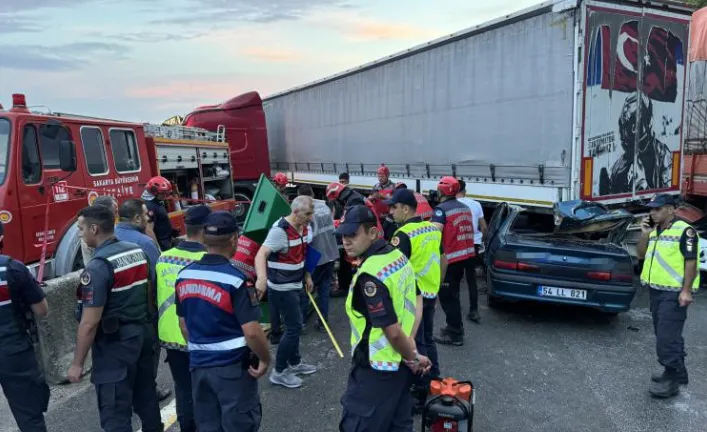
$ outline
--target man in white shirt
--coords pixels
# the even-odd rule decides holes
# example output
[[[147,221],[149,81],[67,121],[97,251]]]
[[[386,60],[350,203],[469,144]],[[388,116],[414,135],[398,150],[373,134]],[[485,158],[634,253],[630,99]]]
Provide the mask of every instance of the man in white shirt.
[[[486,234],[487,228],[482,207],[479,202],[470,198],[466,197],[466,183],[462,180],[458,180],[460,184],[460,190],[457,195],[457,200],[461,202],[470,208],[472,212],[473,218],[474,239],[476,254],[474,265],[469,268],[465,274],[469,291],[469,299],[470,305],[467,319],[476,323],[480,323],[480,317],[478,313],[478,291],[476,277],[476,265],[483,265],[483,259],[482,255],[484,251],[483,238]]]

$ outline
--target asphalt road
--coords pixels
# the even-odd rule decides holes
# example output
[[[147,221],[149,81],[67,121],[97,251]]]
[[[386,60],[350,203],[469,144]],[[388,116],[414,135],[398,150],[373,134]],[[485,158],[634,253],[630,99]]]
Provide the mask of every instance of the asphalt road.
[[[704,431],[707,417],[707,336],[702,329],[707,328],[707,294],[700,293],[690,310],[685,332],[691,383],[677,397],[667,401],[652,399],[647,392],[650,374],[658,369],[654,351],[654,339],[646,292],[636,296],[633,310],[612,320],[583,309],[521,303],[490,311],[485,305],[485,296],[480,296],[482,325],[467,323],[464,347],[439,347],[443,374],[473,381],[477,390],[474,426],[477,431],[596,431],[617,432]],[[261,432],[337,431],[341,410],[339,399],[345,388],[348,366],[348,325],[343,309],[343,298],[332,299],[332,326],[346,358],[340,359],[326,335],[315,331],[310,320],[309,333],[303,336],[301,350],[305,359],[321,368],[318,373],[306,378],[303,388],[291,390],[272,386],[266,378],[260,382],[264,416]],[[53,388],[53,399],[47,418],[50,432],[99,431],[94,391],[87,383]],[[5,407],[0,404],[0,432],[17,430]],[[167,365],[160,370],[159,383],[163,386],[171,385]],[[164,418],[174,421],[173,411],[168,407],[163,410]],[[443,324],[443,312],[438,308],[437,327]],[[168,430],[177,431],[175,425]]]

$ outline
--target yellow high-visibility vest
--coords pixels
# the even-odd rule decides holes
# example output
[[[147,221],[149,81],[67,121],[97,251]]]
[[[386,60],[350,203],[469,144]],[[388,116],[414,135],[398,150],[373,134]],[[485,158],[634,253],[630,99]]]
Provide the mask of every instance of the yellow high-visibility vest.
[[[683,234],[691,226],[683,221],[677,220],[659,234],[654,229],[649,236],[648,246],[641,274],[641,283],[655,289],[667,291],[681,291],[683,286],[685,261],[680,249],[680,241]],[[698,268],[696,277],[692,285],[692,292],[696,292],[699,288],[700,282],[700,273]],[[693,227],[695,235],[693,240],[694,248],[699,248],[699,239]]]
[[[415,272],[417,284],[424,298],[435,299],[439,291],[441,280],[440,253],[442,234],[440,230],[430,222],[420,221],[422,222],[410,222],[405,224],[398,229],[395,234],[401,232],[407,235],[411,243],[411,252],[410,262]]]
[[[351,350],[352,356],[366,329],[366,318],[353,308],[353,290],[361,274],[368,274],[380,280],[388,289],[391,300],[400,325],[404,334],[409,337],[415,322],[416,292],[415,275],[412,266],[404,255],[398,249],[394,249],[388,253],[371,256],[365,260],[354,277],[350,287],[346,303],[346,311],[350,321],[351,329]],[[371,327],[368,341],[369,362],[372,369],[380,371],[397,371],[402,360],[402,356],[391,346],[382,328]]]
[[[176,247],[163,252],[160,256],[156,265],[158,317],[158,332],[161,345],[166,348],[187,351],[187,345],[182,335],[176,310],[175,301],[175,283],[179,271],[193,262],[201,259],[205,251],[194,252],[188,251]]]

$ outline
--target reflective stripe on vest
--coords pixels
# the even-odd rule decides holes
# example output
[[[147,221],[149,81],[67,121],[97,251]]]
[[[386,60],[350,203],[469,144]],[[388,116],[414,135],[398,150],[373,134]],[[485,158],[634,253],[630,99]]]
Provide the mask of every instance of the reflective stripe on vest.
[[[285,218],[282,218],[273,225],[284,230],[288,239],[288,248],[282,251],[270,254],[267,263],[267,281],[268,287],[277,290],[294,290],[302,288],[302,282],[305,271],[304,267],[307,245],[310,239],[309,233],[307,227],[304,228],[301,234],[287,222]]]
[[[449,264],[462,261],[475,256],[473,221],[473,215],[471,209],[459,201],[454,200],[440,204],[440,206],[445,212],[446,221],[443,228],[442,239],[446,258]],[[450,205],[457,205],[450,208]]]
[[[7,273],[6,260],[3,265],[0,269],[0,307],[11,306],[12,302],[8,284],[7,281]]]
[[[353,354],[366,328],[366,318],[353,308],[353,290],[360,275],[366,273],[380,280],[388,289],[391,300],[400,325],[404,334],[410,336],[415,320],[415,305],[416,301],[415,274],[412,266],[404,255],[397,248],[386,254],[371,256],[364,261],[352,281],[346,302],[346,311],[350,321],[351,329],[351,353]],[[372,369],[382,371],[397,371],[403,358],[390,344],[382,328],[371,328],[369,336],[369,361]]]
[[[201,344],[189,342],[188,345],[188,351],[228,351],[244,347],[246,346],[246,341],[245,337],[237,337],[235,338],[219,342],[212,343],[206,344]]]
[[[106,261],[112,266],[114,274],[114,280],[109,299],[104,309],[103,319],[115,315],[123,322],[142,322],[146,319],[148,310],[148,283],[149,269],[146,255],[138,245],[128,242],[117,241],[96,249],[93,259],[102,259]]]
[[[201,259],[205,251],[192,252],[177,248],[173,248],[162,253],[157,262],[156,266],[157,288],[158,322],[158,332],[161,345],[168,349],[187,350],[186,342],[183,338],[179,324],[179,319],[176,313],[175,298],[175,284],[178,273],[185,267],[193,262]]]
[[[683,288],[685,259],[680,250],[680,240],[684,231],[691,226],[682,221],[675,221],[658,235],[655,229],[650,234],[646,254],[640,279],[641,283],[654,289],[668,291],[679,291]],[[699,289],[700,281],[700,273],[698,269],[691,291],[695,292]],[[699,247],[697,234],[694,240],[694,249]]]
[[[405,234],[409,237],[411,245],[411,255],[410,262],[415,272],[417,283],[423,297],[430,299],[436,298],[441,283],[440,250],[442,234],[431,222],[412,222],[404,224],[395,233],[401,232]]]

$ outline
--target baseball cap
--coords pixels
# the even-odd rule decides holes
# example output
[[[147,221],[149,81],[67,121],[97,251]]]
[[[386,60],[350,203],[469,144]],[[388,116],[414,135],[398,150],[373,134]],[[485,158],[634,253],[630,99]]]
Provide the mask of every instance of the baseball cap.
[[[238,232],[238,225],[234,216],[230,213],[226,211],[217,211],[211,213],[205,218],[204,223],[205,234],[221,236],[222,235],[229,235]]]
[[[417,207],[417,200],[415,196],[413,191],[409,189],[396,189],[391,198],[383,202],[387,205],[400,204],[408,205],[414,209]]]
[[[653,197],[650,202],[644,205],[650,208],[657,208],[669,205],[672,206],[677,207],[679,203],[677,197],[673,195],[669,194],[658,194]]]
[[[369,223],[377,224],[377,219],[374,213],[365,205],[357,205],[351,207],[345,211],[344,215],[341,218],[341,222],[337,230],[338,233],[343,236],[349,236],[354,235],[362,224]]]
[[[212,212],[211,207],[204,205],[199,205],[188,208],[185,213],[185,225],[204,225],[206,219]]]

